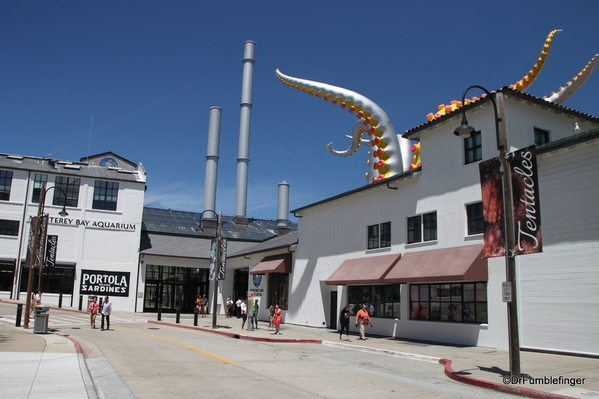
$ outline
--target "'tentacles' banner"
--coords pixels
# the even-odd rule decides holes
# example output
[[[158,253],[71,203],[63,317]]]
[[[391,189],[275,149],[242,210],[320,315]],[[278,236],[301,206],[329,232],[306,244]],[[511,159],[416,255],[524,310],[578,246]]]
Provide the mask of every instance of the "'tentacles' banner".
[[[534,146],[513,152],[509,161],[511,172],[515,243],[515,255],[535,253],[542,251],[542,241],[538,183],[536,163],[536,152]],[[505,227],[502,178],[500,169],[501,163],[498,157],[479,163],[481,184],[484,226],[484,257],[491,257],[505,256]]]
[[[515,253],[516,255],[542,252],[542,244],[541,221],[537,167],[536,166],[536,151],[534,146],[514,152],[510,162],[514,211],[515,247]]]

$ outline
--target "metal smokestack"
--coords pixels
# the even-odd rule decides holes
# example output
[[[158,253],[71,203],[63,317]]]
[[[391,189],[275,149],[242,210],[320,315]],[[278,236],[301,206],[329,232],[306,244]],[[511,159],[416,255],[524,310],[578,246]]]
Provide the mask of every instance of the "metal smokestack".
[[[220,132],[222,108],[214,106],[210,108],[206,162],[204,198],[204,213],[203,218],[207,220],[216,220],[217,216],[215,212],[216,200],[217,180],[219,153]]]
[[[236,199],[235,218],[235,222],[241,224],[247,224],[247,218],[246,216],[247,204],[248,169],[249,163],[249,139],[252,103],[253,70],[254,66],[254,52],[255,42],[246,40],[244,49],[243,72],[240,122],[239,137],[239,145],[238,154]]]
[[[278,185],[278,199],[277,222],[277,229],[279,233],[283,233],[289,228],[288,224],[289,204],[289,184],[284,181]]]

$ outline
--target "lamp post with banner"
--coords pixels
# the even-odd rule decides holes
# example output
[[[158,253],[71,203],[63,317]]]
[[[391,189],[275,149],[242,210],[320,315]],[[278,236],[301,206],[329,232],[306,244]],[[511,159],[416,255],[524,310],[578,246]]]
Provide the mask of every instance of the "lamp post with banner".
[[[497,149],[499,154],[501,169],[501,179],[504,221],[506,282],[503,286],[504,294],[504,300],[507,304],[510,371],[511,375],[521,377],[519,334],[517,307],[516,271],[515,262],[515,248],[516,242],[514,230],[514,214],[511,169],[508,157],[507,132],[504,112],[503,93],[491,93],[483,87],[474,85],[467,88],[464,92],[462,98],[462,104],[465,104],[466,94],[471,89],[476,88],[485,92],[489,97],[493,106]],[[463,116],[461,124],[453,133],[461,138],[467,138],[477,131],[473,127],[469,126],[466,117],[465,105],[462,109]]]
[[[45,259],[45,252],[48,222],[48,214],[44,214],[45,200],[47,191],[54,189],[59,190],[64,195],[65,201],[63,208],[58,214],[63,217],[68,216],[66,209],[67,194],[60,187],[54,186],[47,188],[44,182],[41,187],[40,192],[37,216],[31,218],[31,227],[25,268],[29,268],[25,314],[23,325],[25,329],[29,329],[29,317],[31,310],[31,302],[34,274],[34,268],[39,268],[40,277],[39,281],[41,282],[42,267],[44,267]]]
[[[226,260],[227,240],[222,238],[221,232],[222,230],[222,210],[217,216],[213,210],[205,210],[200,216],[199,226],[197,231],[202,231],[208,227],[216,227],[215,238],[212,239],[210,249],[210,262],[209,279],[214,281],[212,321],[212,328],[217,329],[218,293],[219,280],[224,280],[226,277]],[[205,212],[210,212],[216,217],[216,221],[212,218],[204,218],[203,216]]]

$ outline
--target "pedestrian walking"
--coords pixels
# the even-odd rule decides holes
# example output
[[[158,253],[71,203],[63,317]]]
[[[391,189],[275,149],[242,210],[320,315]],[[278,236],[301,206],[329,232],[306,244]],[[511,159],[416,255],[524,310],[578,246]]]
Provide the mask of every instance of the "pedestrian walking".
[[[226,304],[226,317],[228,318],[232,317],[232,312],[234,303],[233,302],[231,297],[227,297]]]
[[[349,322],[350,314],[349,305],[347,305],[341,310],[339,318],[340,330],[339,329],[340,338],[338,339],[342,340],[342,336],[344,329],[346,333],[346,341],[350,341],[349,336]]]
[[[245,301],[241,301],[241,300],[241,298],[238,300],[242,302],[241,303],[240,306],[240,310],[242,321],[242,328],[240,329],[244,330],[246,321],[247,319],[247,307]]]
[[[197,295],[195,301],[195,310],[198,315],[201,313],[202,302],[201,295]]]
[[[280,326],[282,322],[282,317],[283,313],[278,304],[275,304],[275,310],[273,319],[273,323],[275,328],[275,333],[272,335],[281,335],[280,330]]]
[[[274,327],[273,321],[274,317],[275,309],[274,305],[270,305],[268,310],[269,320],[268,330],[271,331]]]
[[[208,308],[208,299],[206,295],[204,294],[201,299],[201,311],[202,317],[206,317],[207,312]]]
[[[236,302],[236,316],[237,318],[241,318],[241,304],[244,302],[240,296]]]
[[[257,298],[252,306],[252,310],[251,315],[252,319],[251,320],[252,324],[252,328],[258,329],[258,324],[259,304],[259,300],[258,302]]]
[[[108,330],[110,329],[110,317],[112,310],[113,306],[111,302],[110,301],[108,296],[106,296],[102,305],[101,315],[102,319],[101,324],[101,331]],[[106,321],[106,328],[104,328],[105,324],[105,319]]]
[[[96,320],[97,314],[99,310],[99,304],[97,301],[97,297],[93,297],[92,301],[89,306],[90,314],[90,318],[91,328],[95,329],[96,327]]]
[[[35,307],[41,305],[42,291],[37,289],[32,292],[31,297],[31,302],[34,306],[30,306],[30,311],[29,318],[33,318]]]
[[[356,327],[359,327],[360,335],[360,340],[366,340],[365,333],[365,328],[370,324],[372,327],[372,324],[370,320],[370,317],[368,313],[366,304],[363,304],[361,310],[359,310],[356,314]]]

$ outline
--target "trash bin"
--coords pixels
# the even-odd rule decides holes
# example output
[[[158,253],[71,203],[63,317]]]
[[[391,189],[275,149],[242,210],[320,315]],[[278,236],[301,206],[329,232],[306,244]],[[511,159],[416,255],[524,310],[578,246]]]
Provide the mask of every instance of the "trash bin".
[[[34,321],[34,326],[33,333],[40,334],[48,334],[48,326],[49,306],[37,305],[39,306],[35,306]]]

